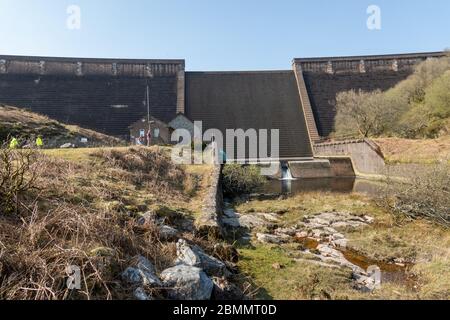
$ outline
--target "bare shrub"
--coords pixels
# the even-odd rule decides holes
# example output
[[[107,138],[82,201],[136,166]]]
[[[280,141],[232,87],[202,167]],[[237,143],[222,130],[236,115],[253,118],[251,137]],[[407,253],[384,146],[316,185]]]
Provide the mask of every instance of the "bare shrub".
[[[38,175],[39,167],[37,160],[37,154],[32,150],[15,150],[4,147],[0,149],[0,210],[6,213],[11,213],[17,211],[19,197],[29,190],[36,187],[35,182]]]
[[[335,132],[337,137],[355,137],[357,136],[365,138],[371,136],[377,136],[384,132],[392,117],[390,112],[386,112],[387,108],[384,107],[382,91],[368,92],[351,90],[347,92],[342,92],[337,95],[336,102],[336,109],[337,113],[335,123]]]
[[[391,181],[387,185],[386,192],[381,203],[395,213],[412,218],[423,218],[431,220],[446,227],[450,227],[450,166],[446,163],[442,163],[428,166],[423,166],[412,175],[408,183],[395,183]]]
[[[129,265],[132,258],[138,255],[144,256],[152,261],[160,272],[171,265],[176,253],[175,246],[160,241],[158,227],[150,222],[143,226],[138,224],[136,216],[124,213],[120,207],[105,208],[97,203],[108,203],[110,199],[123,197],[121,186],[129,187],[133,184],[118,184],[124,173],[107,165],[87,162],[74,163],[37,154],[36,157],[25,158],[30,162],[22,170],[24,177],[29,177],[30,171],[37,165],[41,170],[33,178],[32,189],[22,188],[16,214],[0,214],[0,299],[53,300],[80,299],[127,299],[132,297],[133,287],[121,281],[120,273]],[[66,270],[70,266],[77,266],[81,273],[81,290],[72,290],[67,287],[68,274]],[[3,150],[9,154],[26,155],[21,151]],[[164,297],[164,290],[153,292],[155,297]],[[151,180],[155,180],[156,176],[146,176]],[[103,174],[101,182],[98,174]],[[101,173],[111,169],[107,174]]]

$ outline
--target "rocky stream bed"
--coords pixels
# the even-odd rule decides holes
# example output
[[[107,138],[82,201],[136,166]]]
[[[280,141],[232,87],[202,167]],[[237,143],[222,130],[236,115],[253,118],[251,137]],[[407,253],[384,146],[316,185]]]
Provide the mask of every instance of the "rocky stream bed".
[[[227,232],[242,243],[250,243],[254,241],[264,244],[281,245],[292,243],[298,244],[295,250],[292,250],[291,255],[296,262],[310,263],[328,268],[346,268],[351,270],[355,289],[365,292],[371,292],[380,286],[382,282],[390,282],[405,283],[408,279],[407,270],[409,266],[400,260],[392,262],[375,261],[348,247],[348,240],[345,235],[345,230],[355,230],[369,226],[374,222],[374,218],[368,215],[357,215],[347,212],[324,212],[304,217],[294,225],[289,227],[283,227],[283,212],[275,213],[252,212],[244,214],[240,214],[234,211],[231,203],[227,203],[222,222]],[[275,264],[273,269],[277,269],[283,266]]]

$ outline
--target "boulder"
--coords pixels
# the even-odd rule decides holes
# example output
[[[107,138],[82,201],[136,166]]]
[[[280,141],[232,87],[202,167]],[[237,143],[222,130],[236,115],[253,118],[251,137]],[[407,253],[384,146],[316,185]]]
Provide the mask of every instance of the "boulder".
[[[295,238],[300,239],[307,238],[309,236],[309,232],[305,231],[299,231],[301,232],[297,232],[295,235]]]
[[[201,261],[199,256],[189,245],[186,240],[182,239],[181,239],[176,243],[177,249],[177,261],[175,261],[179,264],[184,264],[190,266],[194,266],[198,267],[201,265]]]
[[[265,226],[269,225],[270,223],[266,221],[262,218],[256,215],[252,214],[246,214],[241,216],[240,215],[239,222],[240,226],[250,229],[258,227]]]
[[[256,236],[257,236],[258,241],[265,243],[278,244],[280,244],[285,243],[289,241],[290,237],[285,235],[274,235],[258,233]]]
[[[135,289],[133,295],[136,300],[144,301],[148,301],[153,300],[150,296],[148,296],[142,287],[139,287]]]
[[[239,213],[238,215],[234,210],[235,209],[229,208],[228,208],[223,211],[223,215],[228,218],[237,218],[239,217]]]
[[[297,231],[295,228],[279,228],[275,230],[275,234],[279,235],[283,235],[294,236],[296,235]]]
[[[178,236],[178,230],[169,226],[163,225],[159,227],[159,233],[160,239],[164,241],[168,241],[176,239]]]
[[[210,300],[213,291],[214,285],[212,281],[200,268],[184,265],[179,265],[174,267],[173,267],[166,270],[161,273],[161,278],[163,281],[165,286],[169,288],[168,294],[169,298],[177,300]]]
[[[149,260],[141,256],[139,256],[134,259],[135,260],[134,265],[129,267],[121,274],[122,280],[128,283],[135,285],[141,285],[153,287],[161,287],[162,285],[160,279],[156,276],[156,272],[154,267]]]
[[[199,267],[203,269],[208,275],[223,276],[228,276],[229,272],[223,262],[213,257],[206,254],[200,247],[196,246],[190,247],[184,239],[180,239],[177,244],[177,262],[185,265]]]

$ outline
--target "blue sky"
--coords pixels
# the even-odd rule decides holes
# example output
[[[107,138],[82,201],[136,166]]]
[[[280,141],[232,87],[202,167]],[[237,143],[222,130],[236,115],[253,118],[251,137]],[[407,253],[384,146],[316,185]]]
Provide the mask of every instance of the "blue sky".
[[[446,0],[296,0],[221,0],[69,0],[0,0],[0,54],[126,58],[185,58],[187,70],[264,70],[289,68],[293,57],[397,53],[441,50],[450,47],[450,1]],[[81,7],[81,30],[70,30],[66,27],[67,7],[72,4]],[[369,30],[366,25],[367,17],[366,8],[372,4],[381,7],[381,30]]]

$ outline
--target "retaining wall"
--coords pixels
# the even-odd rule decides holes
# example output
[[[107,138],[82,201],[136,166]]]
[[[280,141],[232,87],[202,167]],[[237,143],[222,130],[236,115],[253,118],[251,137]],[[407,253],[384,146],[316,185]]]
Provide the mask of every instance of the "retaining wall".
[[[351,158],[353,163],[354,169],[357,174],[383,174],[385,171],[385,164],[384,157],[379,146],[372,141],[367,139],[362,140],[355,140],[337,141],[325,143],[319,143],[314,146],[316,156],[326,157],[333,161],[333,157],[347,156]],[[337,170],[347,170],[341,165],[339,165],[340,169]]]
[[[214,165],[211,174],[210,181],[210,185],[206,193],[200,217],[196,221],[196,228],[198,233],[202,236],[209,236],[222,237],[222,230],[220,226],[219,218],[222,213],[223,207],[223,194],[221,184],[221,165]]]

